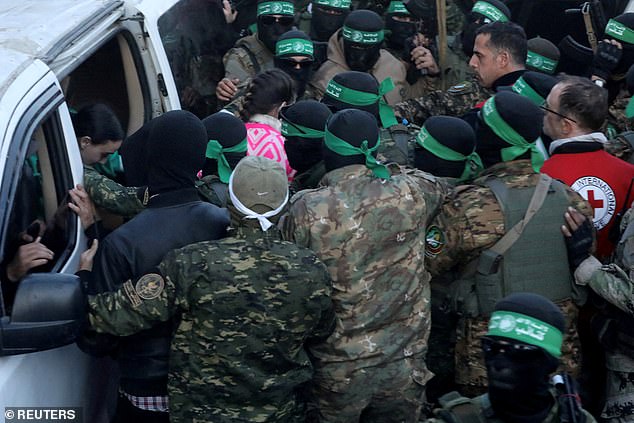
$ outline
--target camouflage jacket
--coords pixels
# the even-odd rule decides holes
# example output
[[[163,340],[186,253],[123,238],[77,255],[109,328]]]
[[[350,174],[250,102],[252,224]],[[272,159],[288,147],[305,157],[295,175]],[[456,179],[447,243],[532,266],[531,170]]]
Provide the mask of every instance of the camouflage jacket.
[[[429,93],[423,97],[413,98],[397,104],[394,107],[395,114],[401,118],[405,118],[410,122],[420,126],[431,116],[441,115],[456,116],[462,116],[470,110],[478,103],[484,101],[492,95],[495,91],[482,87],[474,74],[468,80],[460,84],[453,86],[446,91],[437,90]]]
[[[319,161],[319,162],[303,173],[295,175],[289,186],[290,194],[293,195],[298,192],[305,189],[313,189],[318,187],[321,180],[326,173],[326,169],[323,161]]]
[[[121,335],[129,335],[180,312],[181,319],[172,341],[168,389],[172,422],[303,421],[303,406],[295,397],[295,391],[302,384],[311,380],[313,369],[305,348],[306,342],[320,342],[331,333],[335,321],[330,294],[330,280],[327,270],[309,250],[281,240],[279,231],[274,228],[265,233],[257,229],[240,228],[234,236],[221,240],[196,243],[168,253],[155,273],[146,274],[134,282],[129,280],[117,291],[89,297],[91,325],[98,331]]]
[[[325,343],[312,350],[321,365],[340,364],[352,370],[400,360],[425,351],[430,327],[429,286],[430,275],[425,268],[423,254],[425,228],[441,203],[448,189],[442,181],[420,171],[392,167],[392,177],[388,180],[377,179],[364,165],[350,165],[325,174],[320,189],[302,191],[292,198],[289,213],[284,223],[284,233],[287,238],[313,250],[326,265],[333,280],[333,295],[338,321],[334,334]],[[423,366],[418,382],[424,384],[431,376]]]
[[[223,59],[225,70],[225,77],[230,78],[238,78],[241,82],[253,77],[260,71],[269,70],[274,67],[274,54],[257,39],[257,35],[249,35],[238,40],[233,48],[226,53]]]
[[[387,128],[380,128],[380,143],[378,153],[378,159],[386,163],[396,163],[400,165],[407,165],[414,168],[414,151],[416,147],[416,136],[421,129],[414,125],[410,125],[406,126],[397,124]]]
[[[229,196],[228,189],[228,184],[223,183],[217,175],[207,175],[196,181],[196,187],[200,196],[203,200],[222,208],[226,208]]]
[[[99,173],[92,166],[84,166],[84,187],[95,205],[117,215],[124,217],[132,217],[139,213],[144,207],[137,195],[138,188],[134,187],[126,187]]]

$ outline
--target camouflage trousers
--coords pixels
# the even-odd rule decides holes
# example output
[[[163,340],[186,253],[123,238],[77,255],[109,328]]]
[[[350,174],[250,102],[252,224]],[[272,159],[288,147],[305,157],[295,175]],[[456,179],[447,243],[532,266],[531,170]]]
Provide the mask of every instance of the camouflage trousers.
[[[634,421],[634,358],[618,352],[606,351],[606,364],[607,370],[606,393],[606,401],[601,416],[604,421],[612,423],[623,422],[630,422]]]
[[[488,319],[478,317],[461,319],[458,324],[457,338],[455,352],[456,383],[460,386],[460,390],[463,395],[472,395],[485,392],[488,385],[483,355],[481,347],[481,337],[485,335],[488,330]],[[571,300],[566,300],[557,303],[565,317],[567,330],[563,338],[561,364],[558,370],[568,372],[574,379],[578,376],[581,359],[581,354],[579,337],[576,329],[578,312],[577,308]]]
[[[333,363],[316,369],[314,395],[318,403],[321,423],[335,422],[339,423],[360,422],[409,422],[413,423],[418,422],[425,400],[425,383],[433,376],[426,369],[424,363],[424,354],[418,354],[412,357],[374,367],[350,369],[350,363]]]

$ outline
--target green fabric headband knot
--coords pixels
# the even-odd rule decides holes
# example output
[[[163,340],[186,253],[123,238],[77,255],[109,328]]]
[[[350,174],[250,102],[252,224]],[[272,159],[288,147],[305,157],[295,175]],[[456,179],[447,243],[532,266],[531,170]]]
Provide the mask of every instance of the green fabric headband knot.
[[[476,12],[486,17],[495,22],[507,22],[509,19],[501,10],[489,3],[484,1],[477,1],[472,8],[472,12]]]
[[[377,44],[383,41],[384,37],[384,30],[366,32],[350,28],[346,26],[343,26],[342,31],[344,39],[345,39],[351,42],[362,44]]]
[[[349,9],[351,4],[351,0],[313,0],[313,4],[321,5],[341,9]]]
[[[538,93],[525,81],[523,77],[519,77],[510,89],[515,92],[527,98],[531,101],[538,106],[544,105],[545,99]]]
[[[382,179],[390,179],[390,173],[386,166],[378,162],[372,153],[376,151],[380,145],[380,141],[377,137],[377,141],[374,147],[370,148],[368,146],[369,144],[367,140],[363,140],[360,147],[355,147],[333,134],[326,128],[325,133],[325,145],[332,151],[342,156],[346,156],[365,155],[365,166],[372,171],[375,176]]]
[[[561,355],[561,347],[563,340],[563,335],[561,331],[553,326],[539,319],[519,313],[500,310],[493,312],[490,318],[487,336],[495,336],[512,339],[542,348],[551,355],[558,359]]]
[[[409,11],[407,9],[402,1],[391,1],[389,5],[387,12],[389,14],[402,14],[411,15]]]
[[[218,174],[222,183],[228,183],[231,175],[232,171],[224,154],[227,153],[246,153],[248,146],[246,137],[239,143],[231,147],[223,148],[219,141],[215,140],[209,140],[207,145],[206,154],[207,158],[216,160],[218,164]]]
[[[314,47],[312,41],[300,38],[291,38],[289,39],[281,40],[276,43],[276,56],[289,55],[305,55],[314,58]]]
[[[553,74],[558,63],[558,61],[553,60],[532,51],[528,50],[527,55],[526,65],[530,66],[543,72],[549,74]]]
[[[294,123],[288,121],[282,118],[281,134],[285,137],[290,137],[294,136],[302,138],[315,139],[324,138],[324,130],[318,130]]]
[[[334,78],[330,80],[326,88],[326,93],[331,97],[344,103],[356,106],[368,106],[379,102],[379,114],[382,126],[388,128],[397,124],[392,107],[388,105],[383,96],[394,89],[394,84],[390,76],[379,84],[378,94],[369,93],[348,88],[336,82]]]
[[[267,2],[264,2],[257,5],[257,16],[264,15],[294,15],[294,7],[293,3],[289,2],[281,1],[271,1]]]
[[[429,133],[425,127],[422,127],[416,138],[417,144],[439,158],[445,160],[455,162],[465,162],[465,167],[463,172],[458,181],[462,182],[473,179],[484,167],[480,157],[475,151],[466,156],[442,144]]]
[[[621,23],[613,19],[610,19],[607,24],[604,32],[606,35],[610,35],[615,38],[619,40],[630,44],[634,44],[634,31]]]
[[[499,137],[512,146],[501,149],[501,157],[503,161],[511,161],[530,150],[531,154],[531,160],[532,166],[535,172],[539,172],[544,162],[544,158],[542,154],[538,149],[535,143],[530,143],[520,135],[509,125],[505,122],[496,109],[495,97],[492,97],[486,101],[482,109],[482,115],[485,122],[493,131]]]

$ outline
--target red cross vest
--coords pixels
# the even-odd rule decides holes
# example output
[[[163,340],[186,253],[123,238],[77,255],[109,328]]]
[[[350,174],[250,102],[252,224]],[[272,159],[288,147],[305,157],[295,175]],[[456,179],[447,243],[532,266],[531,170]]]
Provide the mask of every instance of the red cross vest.
[[[597,257],[606,259],[613,252],[615,245],[609,240],[608,235],[618,213],[629,208],[629,204],[625,204],[628,191],[631,187],[630,183],[634,175],[634,166],[601,150],[591,152],[555,154],[544,163],[541,172],[545,173],[556,179],[560,179],[587,200],[594,210],[593,223],[597,230]],[[634,194],[630,193],[628,202],[631,203],[634,199]]]

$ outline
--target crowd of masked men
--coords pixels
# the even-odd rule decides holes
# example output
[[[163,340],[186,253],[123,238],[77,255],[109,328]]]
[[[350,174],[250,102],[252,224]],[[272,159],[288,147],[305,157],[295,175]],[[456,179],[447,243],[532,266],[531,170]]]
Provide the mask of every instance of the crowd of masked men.
[[[79,272],[88,294],[90,322],[79,344],[86,352],[115,359],[120,374],[115,422],[257,422],[634,422],[634,288],[633,137],[628,131],[634,112],[634,12],[610,17],[596,42],[555,44],[543,37],[528,39],[502,0],[480,0],[470,3],[412,1],[353,5],[350,0],[315,0],[307,5],[281,0],[259,0],[250,10],[221,5],[227,29],[221,77],[203,92],[204,81],[173,55],[171,67],[179,67],[183,108],[155,118],[124,140],[119,151],[124,171],[119,176],[94,175],[74,191],[75,209],[96,241],[84,254]],[[122,226],[103,227],[102,213],[126,217]]]

